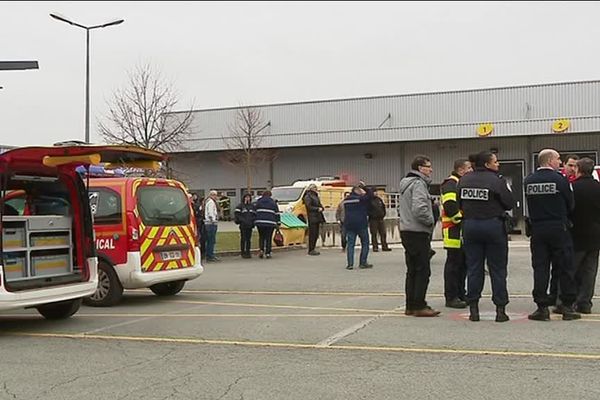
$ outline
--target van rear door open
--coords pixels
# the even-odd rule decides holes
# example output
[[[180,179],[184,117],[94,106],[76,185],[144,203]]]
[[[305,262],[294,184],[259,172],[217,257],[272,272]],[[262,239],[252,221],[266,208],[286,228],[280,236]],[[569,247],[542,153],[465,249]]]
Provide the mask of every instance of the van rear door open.
[[[96,254],[93,238],[92,220],[85,185],[75,168],[101,162],[129,165],[143,164],[152,167],[165,158],[164,154],[131,146],[107,146],[68,146],[16,148],[0,154],[0,255],[0,310],[25,307],[35,307],[47,318],[69,317],[77,310],[80,299],[93,293],[97,287]]]

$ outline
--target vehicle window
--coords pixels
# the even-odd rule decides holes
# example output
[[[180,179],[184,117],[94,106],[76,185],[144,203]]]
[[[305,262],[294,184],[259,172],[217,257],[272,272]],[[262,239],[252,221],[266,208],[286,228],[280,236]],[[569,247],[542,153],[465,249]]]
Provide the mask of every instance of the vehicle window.
[[[10,191],[5,195],[4,210],[3,214],[6,215],[19,216],[24,214],[25,204],[25,199],[23,191]]]
[[[89,190],[90,207],[94,220],[94,224],[116,224],[122,222],[122,215],[121,198],[119,194],[111,189],[103,188],[95,188]]]
[[[13,215],[62,215],[69,216],[72,212],[69,193],[65,184],[57,178],[28,176],[13,176],[8,182],[7,189],[4,193],[5,204],[4,211]]]
[[[137,200],[138,210],[145,225],[154,226],[188,225],[190,222],[190,205],[187,196],[181,189],[173,187],[151,186],[147,186],[139,189],[137,193]]]
[[[276,187],[272,189],[272,197],[281,203],[292,202],[298,200],[303,192],[304,188],[300,187],[289,187],[291,188],[280,187],[278,188]]]

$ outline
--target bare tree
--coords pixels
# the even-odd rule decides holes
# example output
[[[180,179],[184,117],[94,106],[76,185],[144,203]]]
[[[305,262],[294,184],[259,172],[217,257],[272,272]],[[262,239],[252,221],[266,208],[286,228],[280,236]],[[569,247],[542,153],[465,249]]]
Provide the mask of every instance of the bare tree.
[[[247,188],[249,192],[253,189],[252,180],[256,167],[261,164],[273,160],[275,156],[274,150],[262,148],[267,131],[267,128],[271,126],[271,122],[265,122],[261,110],[257,108],[247,107],[238,109],[235,117],[235,121],[229,125],[229,136],[224,136],[223,139],[229,151],[224,154],[224,161],[231,165],[239,167],[245,171]]]
[[[167,151],[182,149],[183,143],[191,134],[190,126],[193,119],[192,107],[189,111],[172,113],[174,108],[179,102],[178,97],[172,85],[165,82],[161,74],[147,64],[137,67],[129,76],[129,81],[127,87],[115,91],[111,100],[108,104],[109,110],[107,117],[108,123],[98,122],[98,128],[102,137],[109,143],[134,145],[154,150]]]

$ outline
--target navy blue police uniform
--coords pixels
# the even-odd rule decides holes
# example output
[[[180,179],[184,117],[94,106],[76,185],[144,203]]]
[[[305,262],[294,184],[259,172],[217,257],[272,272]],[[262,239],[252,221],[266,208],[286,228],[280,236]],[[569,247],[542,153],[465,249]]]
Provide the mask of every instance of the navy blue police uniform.
[[[560,299],[563,305],[571,307],[576,297],[576,287],[574,279],[573,252],[573,245],[570,231],[570,218],[574,205],[574,199],[572,189],[566,178],[556,171],[548,167],[542,167],[525,179],[524,185],[528,208],[529,219],[531,226],[531,238],[530,245],[534,275],[533,300],[540,307],[547,307],[554,304],[555,300],[548,293],[548,289],[552,264],[552,274],[558,277],[560,288]]]
[[[458,184],[458,201],[463,213],[463,246],[466,258],[467,270],[467,289],[466,300],[469,305],[477,305],[484,285],[484,266],[487,259],[492,285],[492,301],[497,306],[504,307],[509,301],[506,282],[508,257],[508,241],[504,221],[506,211],[513,208],[515,202],[512,194],[505,180],[499,176],[496,172],[486,168],[477,168],[472,172],[467,174],[461,178]]]

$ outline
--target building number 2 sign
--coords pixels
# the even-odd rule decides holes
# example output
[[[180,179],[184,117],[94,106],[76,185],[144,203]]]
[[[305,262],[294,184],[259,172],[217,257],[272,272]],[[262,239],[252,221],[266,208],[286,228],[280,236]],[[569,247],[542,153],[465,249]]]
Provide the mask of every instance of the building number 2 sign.
[[[570,120],[566,119],[561,119],[553,122],[552,127],[552,131],[555,133],[562,133],[566,131],[570,126]]]

